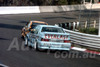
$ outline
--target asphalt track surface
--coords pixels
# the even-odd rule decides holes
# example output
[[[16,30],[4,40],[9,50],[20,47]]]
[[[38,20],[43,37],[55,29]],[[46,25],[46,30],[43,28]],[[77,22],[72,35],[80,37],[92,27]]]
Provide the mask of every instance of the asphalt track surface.
[[[70,52],[78,52],[78,57],[72,57],[71,58],[72,54],[69,54],[69,56],[63,56],[67,54],[62,54],[62,52],[61,50],[59,55],[58,53],[56,58],[55,54],[56,56],[56,51],[50,51],[40,52],[33,50],[35,49],[29,49],[30,48],[28,47],[24,47],[27,48],[30,50],[23,50],[22,47],[23,43],[24,43],[22,38],[21,40],[21,30],[24,25],[25,27],[26,22],[28,22],[30,20],[38,20],[48,22],[48,23],[54,25],[52,24],[58,23],[69,22],[78,21],[79,15],[79,11],[74,11],[70,12],[56,13],[49,13],[33,14],[26,14],[10,15],[0,15],[0,63],[2,63],[10,67],[100,67],[100,56],[95,55],[95,57],[93,54],[93,56],[89,54],[86,57],[86,53],[75,51],[70,50],[72,51]],[[100,11],[100,10],[94,10],[91,12],[92,16],[91,14],[91,19],[98,19],[98,18]],[[84,21],[87,19],[88,19],[89,15],[89,11],[85,10],[87,11],[82,11],[81,15],[81,17],[82,15],[81,20]],[[12,50],[7,50],[13,41],[15,46],[18,42],[18,47],[16,48],[20,48],[18,50],[15,48],[10,49]],[[76,56],[75,54],[74,56]]]

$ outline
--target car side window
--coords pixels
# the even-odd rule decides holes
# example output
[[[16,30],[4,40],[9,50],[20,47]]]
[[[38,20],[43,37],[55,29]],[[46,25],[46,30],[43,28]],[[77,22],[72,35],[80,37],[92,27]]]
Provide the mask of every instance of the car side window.
[[[28,25],[28,29],[30,26],[30,22]]]
[[[34,34],[37,34],[38,33],[37,29],[37,25],[34,29],[35,29]]]
[[[35,30],[34,34],[38,34],[39,33],[40,27],[38,25],[35,29]]]

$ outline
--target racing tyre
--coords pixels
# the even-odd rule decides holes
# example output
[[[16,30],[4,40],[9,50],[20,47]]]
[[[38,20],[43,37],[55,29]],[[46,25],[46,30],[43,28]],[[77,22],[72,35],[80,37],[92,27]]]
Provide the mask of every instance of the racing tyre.
[[[22,39],[25,40],[24,36],[21,36]]]
[[[25,37],[25,46],[28,46],[28,39],[29,38]]]
[[[38,46],[38,44],[35,40],[34,45],[34,49],[37,51],[39,51]]]
[[[34,49],[37,51],[41,51],[42,52],[46,50],[38,48],[38,44],[35,40],[34,47]]]

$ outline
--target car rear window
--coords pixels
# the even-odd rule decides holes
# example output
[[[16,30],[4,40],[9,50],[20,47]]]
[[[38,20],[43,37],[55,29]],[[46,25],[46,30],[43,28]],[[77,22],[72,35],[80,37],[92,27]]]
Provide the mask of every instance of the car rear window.
[[[31,28],[33,29],[38,25],[31,25]]]
[[[60,33],[64,33],[63,29],[61,28],[49,27],[43,27],[41,31],[42,32],[53,32]]]
[[[38,25],[45,25],[47,24],[39,23],[32,23],[31,28],[33,29]]]

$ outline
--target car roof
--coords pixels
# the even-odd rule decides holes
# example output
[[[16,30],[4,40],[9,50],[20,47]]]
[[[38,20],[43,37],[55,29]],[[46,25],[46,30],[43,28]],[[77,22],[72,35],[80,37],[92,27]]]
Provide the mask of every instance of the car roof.
[[[48,24],[46,22],[40,21],[30,21],[30,22],[35,23],[39,23]]]
[[[44,27],[50,27],[61,28],[61,27],[50,25],[39,25],[37,26]]]

